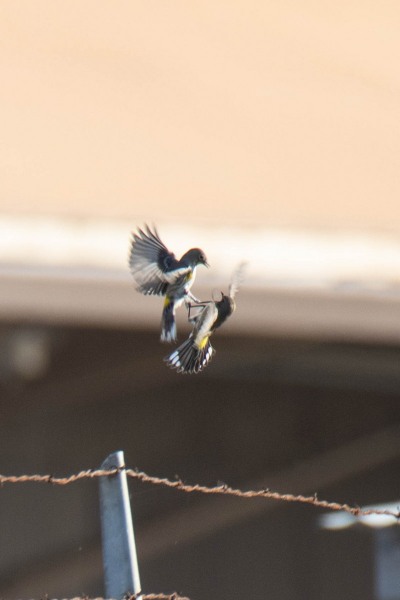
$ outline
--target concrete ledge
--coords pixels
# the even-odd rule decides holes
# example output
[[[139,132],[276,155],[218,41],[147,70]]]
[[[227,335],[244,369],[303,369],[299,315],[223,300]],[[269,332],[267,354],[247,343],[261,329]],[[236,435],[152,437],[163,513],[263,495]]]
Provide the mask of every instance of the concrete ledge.
[[[73,325],[158,329],[162,303],[160,298],[143,296],[136,292],[128,273],[102,271],[86,273],[82,270],[22,269],[8,267],[0,270],[1,285],[0,306],[0,318],[4,321],[32,321]],[[235,333],[257,335],[275,335],[390,343],[398,343],[400,339],[400,299],[390,295],[338,290],[276,288],[272,287],[252,288],[245,285],[237,297],[238,310],[224,329],[224,334]],[[196,294],[202,298],[211,298],[211,289],[197,285]],[[182,310],[178,320],[185,321],[185,314]]]

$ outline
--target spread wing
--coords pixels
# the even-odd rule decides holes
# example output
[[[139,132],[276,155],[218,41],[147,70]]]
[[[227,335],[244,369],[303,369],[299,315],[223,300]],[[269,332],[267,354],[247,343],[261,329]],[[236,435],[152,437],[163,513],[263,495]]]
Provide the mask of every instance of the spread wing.
[[[245,270],[247,266],[247,262],[241,262],[235,270],[232,276],[231,282],[229,288],[229,295],[233,300],[234,298],[242,283],[243,283]]]
[[[139,291],[146,294],[164,295],[169,284],[174,283],[178,278],[191,270],[187,267],[181,268],[179,262],[173,253],[168,250],[161,240],[156,229],[153,232],[147,225],[144,231],[138,228],[138,233],[133,233],[132,238],[129,259],[130,270],[138,286]]]

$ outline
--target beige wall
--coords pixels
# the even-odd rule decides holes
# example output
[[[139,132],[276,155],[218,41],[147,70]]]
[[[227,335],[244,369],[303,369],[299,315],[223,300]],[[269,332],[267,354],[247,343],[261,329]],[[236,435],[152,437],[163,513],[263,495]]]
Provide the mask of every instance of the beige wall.
[[[14,2],[5,0],[0,5],[0,77],[1,81],[0,212],[107,216],[157,220],[196,220],[200,215],[209,223],[261,223],[268,225],[371,227],[399,227],[400,96],[399,37],[400,8],[397,2],[350,1],[333,3],[276,1],[272,2],[141,2],[92,0],[63,2],[52,0]]]

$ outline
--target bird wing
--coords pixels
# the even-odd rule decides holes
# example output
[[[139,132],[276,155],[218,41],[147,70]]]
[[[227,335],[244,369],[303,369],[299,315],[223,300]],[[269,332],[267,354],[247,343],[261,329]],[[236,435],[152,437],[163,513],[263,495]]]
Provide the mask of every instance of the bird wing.
[[[146,294],[165,294],[168,285],[175,282],[178,278],[190,271],[190,267],[180,267],[179,262],[173,253],[168,250],[161,240],[156,229],[152,231],[147,225],[145,231],[139,228],[138,233],[133,233],[129,258],[129,264],[131,272],[135,280],[138,284],[139,290]]]
[[[234,298],[242,283],[243,283],[245,270],[247,266],[247,262],[241,262],[235,270],[232,276],[231,281],[229,288],[229,295],[233,300]]]

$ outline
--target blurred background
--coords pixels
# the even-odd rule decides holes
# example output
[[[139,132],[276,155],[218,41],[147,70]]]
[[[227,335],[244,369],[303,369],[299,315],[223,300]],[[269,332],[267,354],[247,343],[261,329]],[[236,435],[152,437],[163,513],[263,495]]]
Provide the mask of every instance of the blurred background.
[[[109,452],[124,449],[127,464],[157,475],[210,485],[223,481],[242,488],[264,487],[361,505],[400,503],[400,168],[400,8],[397,2],[345,1],[204,2],[7,0],[0,4],[0,289],[0,472],[4,474],[43,473],[62,475],[99,466]],[[179,592],[195,600],[239,598],[399,600],[399,528],[327,520],[313,507],[254,500],[204,497],[132,483],[130,487],[143,589],[149,592]],[[87,480],[62,488],[35,484],[5,485],[0,491],[0,596],[11,599],[103,594],[97,482]],[[201,375],[184,377],[166,368],[161,359],[171,350],[158,342],[162,300],[137,294],[127,264],[131,231],[147,223],[156,225],[165,244],[179,256],[193,245],[204,249],[212,269],[199,268],[193,292],[202,299],[228,287],[232,271],[241,260],[248,260],[247,277],[237,297],[237,311],[212,340],[217,356]],[[183,310],[179,320],[180,341],[189,333]]]

